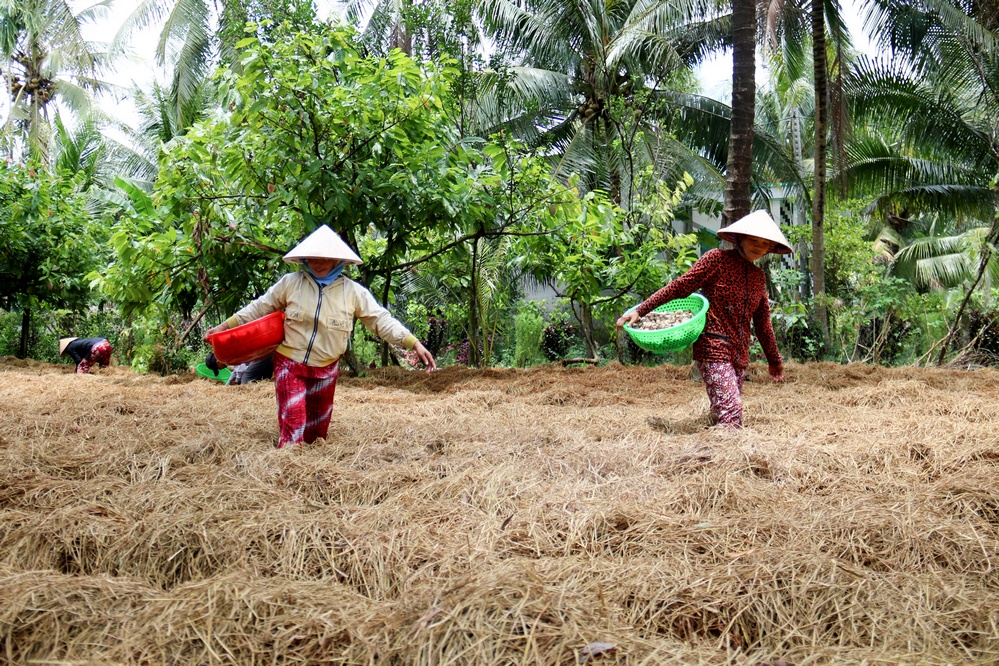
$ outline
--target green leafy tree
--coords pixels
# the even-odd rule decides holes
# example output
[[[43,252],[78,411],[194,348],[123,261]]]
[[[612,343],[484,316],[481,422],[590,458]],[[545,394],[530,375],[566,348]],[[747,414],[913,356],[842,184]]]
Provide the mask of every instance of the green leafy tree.
[[[489,364],[495,339],[504,333],[507,310],[512,304],[528,269],[521,255],[523,239],[533,239],[542,245],[560,225],[562,207],[576,202],[578,195],[553,179],[544,158],[525,150],[521,145],[498,136],[468,156],[481,165],[473,186],[463,198],[464,213],[453,226],[429,229],[431,245],[440,249],[405,265],[415,269],[401,274],[402,287],[418,297],[431,311],[447,313],[448,321],[459,324],[467,336],[470,365]]]
[[[617,311],[630,293],[650,294],[663,285],[668,274],[666,267],[657,260],[660,254],[684,249],[684,244],[675,242],[668,224],[685,188],[693,181],[688,175],[675,191],[661,185],[656,195],[635,209],[644,209],[645,215],[630,214],[615,204],[601,191],[591,191],[559,208],[559,225],[543,237],[528,237],[523,240],[520,254],[526,270],[538,280],[553,287],[559,296],[569,299],[577,313],[590,359],[599,357],[595,333],[596,310],[602,307]]]
[[[0,235],[4,240],[0,253],[0,307],[6,310],[19,309],[22,316],[19,356],[27,356],[32,314],[41,310],[62,308],[80,309],[86,306],[90,292],[85,276],[94,269],[98,256],[99,228],[90,220],[81,186],[84,176],[62,173],[50,174],[37,163],[28,165],[0,163]]]
[[[405,274],[448,252],[467,252],[471,259],[468,317],[479,317],[485,303],[479,281],[483,242],[513,233],[536,233],[538,216],[546,216],[554,186],[541,160],[517,154],[504,143],[462,142],[446,111],[449,70],[424,70],[398,50],[385,57],[364,57],[358,50],[352,31],[325,27],[317,32],[287,34],[270,45],[254,34],[243,41],[242,71],[221,74],[225,99],[232,99],[225,116],[196,125],[168,146],[153,195],[122,180],[118,183],[127,195],[127,211],[111,236],[117,259],[94,280],[127,311],[155,311],[162,320],[179,313],[186,324],[179,328],[173,344],[178,346],[207,311],[219,318],[243,303],[285,269],[279,256],[305,234],[327,223],[367,259],[358,275],[386,305]],[[481,319],[469,323],[470,336],[482,329]]]

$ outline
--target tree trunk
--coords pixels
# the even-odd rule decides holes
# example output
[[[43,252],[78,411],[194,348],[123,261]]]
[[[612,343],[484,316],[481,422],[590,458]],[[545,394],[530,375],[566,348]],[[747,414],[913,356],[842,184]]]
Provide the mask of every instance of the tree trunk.
[[[824,213],[826,197],[826,158],[827,136],[827,89],[828,85],[824,15],[824,4],[822,0],[811,0],[811,15],[813,50],[815,102],[814,137],[814,186],[812,228],[812,249],[811,262],[814,305],[816,318],[819,322],[826,347],[829,348],[830,338],[827,307],[824,301],[825,295],[824,262]]]
[[[22,311],[21,331],[20,334],[18,358],[23,359],[27,357],[28,351],[28,346],[30,334],[30,310],[28,307],[24,307]]]
[[[586,347],[589,358],[598,359],[598,349],[594,339],[592,310],[589,304],[581,302],[580,307],[579,317]]]
[[[999,213],[993,223],[990,231],[982,245],[981,253],[979,258],[980,264],[976,278],[965,295],[955,316],[954,322],[942,342],[940,351],[937,360],[937,365],[943,365],[946,353],[957,332],[960,328],[962,318],[973,294],[984,278],[993,255],[993,249],[999,241]]]
[[[811,290],[810,278],[808,243],[802,238],[797,244],[796,248],[798,255],[796,264],[802,277],[802,281],[795,299],[799,301],[806,299]],[[803,153],[801,133],[801,121],[799,109],[794,107],[791,113],[791,121],[792,141],[796,170],[803,181]],[[802,194],[802,200],[794,206],[794,225],[803,226],[807,223],[804,208],[804,197]]]
[[[471,275],[471,292],[469,301],[468,352],[469,365],[479,367],[481,363],[479,352],[478,338],[479,316],[477,261],[478,253],[478,236],[472,240]]]
[[[756,5],[752,0],[733,0],[733,64],[732,107],[724,206],[722,225],[728,225],[749,214],[751,210],[752,149],[754,138],[755,106],[755,66]]]
[[[390,361],[390,356],[388,343],[382,340],[380,347],[380,361],[381,367],[387,367]],[[382,306],[387,308],[389,300],[391,280],[391,272],[386,275],[382,298]]]
[[[346,363],[349,370],[353,372],[356,377],[362,377],[366,375],[365,370],[356,354],[353,344],[353,338],[356,327],[356,319],[352,319],[352,323],[351,332],[346,349],[340,359],[342,363]]]

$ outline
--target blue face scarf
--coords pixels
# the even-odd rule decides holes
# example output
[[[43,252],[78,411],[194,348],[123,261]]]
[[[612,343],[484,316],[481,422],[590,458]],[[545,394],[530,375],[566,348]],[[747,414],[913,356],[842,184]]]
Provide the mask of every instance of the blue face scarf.
[[[341,274],[345,266],[344,262],[339,263],[325,276],[321,278],[317,277],[305,261],[306,269],[312,278],[322,287],[327,286],[336,280]]]

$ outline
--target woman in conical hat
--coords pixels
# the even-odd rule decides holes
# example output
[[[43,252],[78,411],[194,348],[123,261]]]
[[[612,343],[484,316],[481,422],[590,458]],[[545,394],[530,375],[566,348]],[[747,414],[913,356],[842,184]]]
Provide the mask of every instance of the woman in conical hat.
[[[380,305],[367,288],[341,275],[345,264],[361,264],[363,260],[331,229],[324,224],[283,257],[286,262],[303,265],[305,269],[285,275],[263,295],[205,334],[206,342],[214,334],[278,311],[285,312],[283,341],[273,354],[275,384],[278,407],[279,433],[278,448],[309,443],[327,436],[332,411],[339,360],[347,348],[357,318],[371,331],[390,343],[414,350],[428,371],[436,369],[434,357],[409,330]]]
[[[771,378],[777,382],[783,381],[783,365],[771,323],[764,272],[754,264],[767,253],[791,254],[792,248],[773,219],[764,211],[756,211],[718,232],[718,236],[734,245],[733,250],[714,249],[704,254],[686,273],[655,293],[633,310],[618,319],[617,326],[634,325],[639,319],[663,304],[698,291],[710,301],[704,331],[693,346],[693,359],[705,383],[710,403],[711,419],[724,428],[742,428],[742,386],[749,360],[751,322],[767,359]]]

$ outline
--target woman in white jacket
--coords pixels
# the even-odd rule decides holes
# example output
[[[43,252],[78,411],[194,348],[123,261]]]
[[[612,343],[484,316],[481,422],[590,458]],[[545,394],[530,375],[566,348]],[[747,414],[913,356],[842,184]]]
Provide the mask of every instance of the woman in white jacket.
[[[283,341],[274,354],[274,377],[278,407],[279,437],[278,448],[311,442],[327,436],[333,405],[339,358],[346,351],[356,318],[372,332],[388,342],[414,351],[429,372],[437,368],[433,356],[409,330],[380,305],[367,288],[341,276],[345,264],[361,264],[361,260],[329,226],[323,225],[283,257],[286,262],[305,265],[305,270],[286,274],[263,295],[208,332],[205,337],[279,311],[285,312]]]

